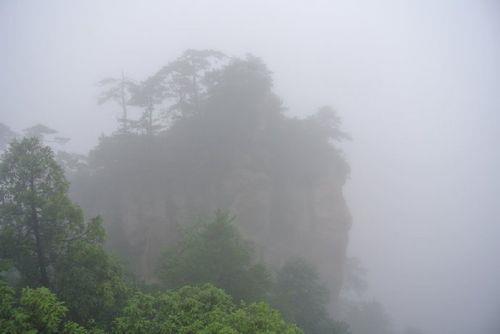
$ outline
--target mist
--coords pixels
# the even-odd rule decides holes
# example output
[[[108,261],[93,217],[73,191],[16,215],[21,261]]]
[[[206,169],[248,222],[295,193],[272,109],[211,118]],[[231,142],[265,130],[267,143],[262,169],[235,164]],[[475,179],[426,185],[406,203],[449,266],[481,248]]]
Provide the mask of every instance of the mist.
[[[121,109],[112,103],[98,105],[97,100],[102,90],[97,83],[104,78],[125,75],[141,81],[189,49],[212,49],[243,59],[248,53],[259,57],[272,73],[274,92],[283,100],[286,117],[307,118],[323,105],[331,105],[342,120],[342,129],[353,138],[337,144],[351,169],[343,192],[352,221],[348,236],[347,256],[358,258],[367,271],[367,299],[379,300],[389,315],[396,333],[415,326],[425,333],[498,333],[500,326],[500,267],[498,262],[500,229],[500,151],[497,146],[500,141],[500,5],[497,1],[209,1],[6,1],[0,3],[0,122],[19,132],[39,122],[72,139],[63,149],[85,155],[97,145],[100,136],[113,134]]]

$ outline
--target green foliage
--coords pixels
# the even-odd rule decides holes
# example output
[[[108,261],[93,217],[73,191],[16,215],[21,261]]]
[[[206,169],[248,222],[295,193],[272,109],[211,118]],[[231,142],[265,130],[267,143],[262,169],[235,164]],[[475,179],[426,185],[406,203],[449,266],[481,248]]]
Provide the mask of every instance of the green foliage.
[[[294,259],[288,261],[278,272],[272,296],[272,305],[281,311],[285,319],[296,324],[308,334],[337,333],[347,333],[347,329],[345,325],[334,321],[330,318],[327,310],[327,306],[329,301],[329,293],[327,288],[320,282],[318,274],[313,265],[302,259]]]
[[[230,217],[229,214],[218,211],[211,221],[204,221],[185,230],[179,242],[174,246],[165,251],[160,259],[159,276],[165,286],[171,288],[177,288],[184,285],[193,284],[211,283],[218,287],[222,288],[237,300],[258,300],[264,297],[270,285],[270,278],[264,266],[254,262],[252,249],[249,243],[241,237],[233,222],[234,218]]]
[[[277,311],[273,310],[267,305],[263,303],[244,305],[238,308],[227,294],[211,285],[207,284],[200,287],[187,286],[178,290],[154,296],[141,293],[136,294],[129,302],[122,315],[115,322],[115,333],[160,333],[164,334],[175,333],[202,333],[207,334],[211,333],[242,334],[265,333],[269,334],[276,333],[302,333],[295,327],[285,323]]]
[[[27,319],[25,320],[40,331],[55,332],[59,326],[63,317],[67,313],[67,309],[61,302],[57,300],[56,296],[46,288],[40,288],[36,289],[24,288],[20,300],[20,304],[27,313]]]
[[[107,254],[101,244],[94,244],[82,241],[72,243],[62,260],[56,266],[54,285],[56,293],[65,303],[69,309],[68,318],[74,321],[85,324],[95,323],[103,328],[107,327],[118,313],[125,303],[130,291],[124,279],[123,271],[118,262]]]
[[[10,261],[6,260],[1,260],[0,258],[0,282],[3,282],[7,280],[6,276],[8,272],[11,268],[11,265]]]
[[[109,323],[125,302],[128,289],[124,283],[121,267],[103,249],[105,234],[101,220],[98,216],[85,225],[81,209],[70,201],[67,195],[68,184],[61,169],[55,161],[51,149],[42,145],[37,138],[26,138],[19,142],[15,140],[3,157],[0,168],[0,263],[10,263],[21,276],[19,285],[51,287],[69,310],[68,316],[72,320],[87,324],[96,321],[100,324]]]
[[[206,334],[299,334],[303,332],[295,326],[284,321],[280,313],[264,303],[242,304],[238,305],[232,302],[232,298],[223,291],[208,283],[199,287],[187,286],[177,290],[156,294],[148,294],[137,292],[131,296],[119,316],[113,322],[109,332],[118,334],[122,333],[149,334],[183,334],[195,333]],[[49,334],[53,333],[74,334],[105,334],[103,330],[89,326],[87,329],[76,323],[67,320],[67,307],[61,302],[47,288],[23,289],[20,298],[16,298],[14,290],[4,284],[0,284],[0,332],[8,334],[27,333],[31,334],[42,333]]]
[[[13,266],[21,275],[22,283],[32,286],[50,286],[58,262],[62,260],[74,242],[83,241],[91,243],[103,243],[104,233],[99,219],[94,219],[89,224],[84,223],[82,210],[70,201],[67,194],[69,184],[66,180],[63,172],[54,159],[53,153],[49,147],[43,146],[37,138],[25,138],[20,141],[13,141],[3,156],[0,165],[0,260],[9,260]]]
[[[35,138],[27,138],[20,141],[14,141],[3,156],[0,165],[0,272],[15,271],[21,278],[18,284],[27,286],[17,298],[13,289],[0,284],[0,333],[101,333],[105,330],[125,333],[301,333],[298,328],[285,322],[280,313],[264,303],[239,304],[241,300],[248,302],[265,299],[269,294],[271,279],[265,267],[256,261],[251,244],[241,237],[229,214],[218,211],[214,218],[183,229],[172,228],[169,232],[180,232],[176,242],[170,242],[160,261],[158,273],[164,287],[180,289],[155,295],[133,291],[125,280],[122,268],[103,248],[105,233],[99,216],[85,224],[81,209],[70,201],[67,194],[68,184],[50,149]],[[274,99],[269,90],[271,83],[269,73],[263,64],[253,58],[246,61],[234,61],[226,67],[222,77],[213,73],[211,80],[204,88],[192,87],[188,109],[185,104],[182,110],[210,111],[211,117],[196,119],[196,112],[184,118],[169,136],[182,142],[186,133],[178,134],[186,124],[192,130],[229,118],[239,99],[248,102],[257,98],[278,115]],[[123,188],[109,188],[116,192],[141,195],[140,188],[129,189],[134,184],[150,189],[159,183],[168,184],[186,166],[191,167],[192,158],[181,154],[181,161],[162,160],[162,155],[151,154],[148,149],[152,145],[163,152],[164,139],[156,136],[147,139],[131,134],[122,133],[101,141],[109,146],[109,151],[97,150],[94,154],[94,162],[103,163],[104,177],[114,176]],[[286,320],[297,324],[309,333],[341,333],[343,329],[329,319],[325,310],[328,295],[313,270],[305,265],[298,263],[285,266],[279,273],[272,301],[281,309]],[[248,139],[259,122],[258,106],[238,110],[246,121],[240,122],[240,116],[235,117],[228,133],[214,137],[215,127],[193,140],[203,139],[198,152],[218,145],[238,132]],[[231,146],[229,154],[214,160],[205,156],[202,164],[180,179],[186,181],[191,192],[197,189],[189,182],[190,174],[197,178],[221,181],[245,141],[238,136],[238,142]],[[151,242],[155,233],[150,224],[161,219],[148,216],[150,208],[146,206],[140,217],[148,234],[145,243]],[[150,166],[165,166],[171,168],[169,178],[164,181],[162,168],[150,173]],[[196,66],[184,73],[190,78],[200,75]],[[136,161],[132,172],[124,159]],[[176,78],[179,88],[187,82],[181,77]],[[207,100],[203,107],[197,105],[202,96]],[[185,64],[197,60],[186,55]],[[192,286],[209,283],[225,290],[228,294],[211,285]],[[128,177],[137,173],[138,183]],[[174,140],[173,152],[179,152]],[[241,94],[234,101],[232,94]],[[215,203],[221,198],[215,193]]]
[[[91,333],[82,327],[75,323],[65,321],[64,319],[67,309],[62,302],[58,301],[55,295],[45,287],[34,289],[24,288],[18,301],[15,296],[14,290],[0,283],[0,333],[11,334],[26,333],[30,334],[43,333],[49,334],[53,333],[76,334],[82,334]],[[98,333],[93,331],[92,333]]]
[[[273,309],[266,303],[261,302],[251,304],[233,313],[230,318],[230,322],[236,330],[237,333],[285,333],[289,334],[296,333],[303,333],[300,329],[293,325],[287,324],[279,312]]]
[[[53,154],[50,148],[42,145],[38,138],[26,138],[20,141],[14,140],[2,157],[0,165],[0,258],[10,259],[27,284],[49,286],[52,267],[64,251],[68,241],[86,234],[86,230],[81,209],[72,203],[67,196],[68,184],[61,169],[54,160]]]

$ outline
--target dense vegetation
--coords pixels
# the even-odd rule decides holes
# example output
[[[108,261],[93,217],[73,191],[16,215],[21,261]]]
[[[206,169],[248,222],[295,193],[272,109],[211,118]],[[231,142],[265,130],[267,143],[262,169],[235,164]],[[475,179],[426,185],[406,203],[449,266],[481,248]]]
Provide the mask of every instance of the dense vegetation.
[[[252,248],[246,241],[242,239],[232,222],[232,218],[226,213],[217,211],[212,221],[203,221],[185,230],[179,242],[165,251],[160,258],[160,264],[158,270],[158,275],[163,286],[170,288],[177,288],[187,284],[200,284],[208,282],[224,289],[237,300],[264,300],[271,284],[270,276],[263,264],[254,263]]]
[[[302,119],[286,117],[284,104],[272,91],[271,73],[257,57],[231,58],[219,52],[189,50],[140,83],[127,77],[103,79],[100,103],[113,101],[120,107],[119,128],[111,136],[103,136],[87,157],[62,151],[55,154],[47,145],[63,145],[68,139],[57,136],[57,131],[39,124],[25,130],[24,137],[0,125],[0,149],[5,149],[0,166],[0,272],[1,276],[0,333],[293,333],[349,333],[348,327],[336,319],[345,318],[360,324],[355,334],[364,334],[363,323],[372,316],[382,319],[381,332],[390,332],[376,304],[340,300],[339,294],[344,278],[347,287],[364,285],[360,275],[350,275],[352,267],[345,257],[350,217],[341,191],[350,169],[334,142],[349,138],[340,128],[340,120],[332,108],[323,107],[310,117]]]
[[[281,314],[266,303],[271,295],[280,296],[279,289],[273,289],[270,275],[263,264],[254,263],[251,245],[241,237],[228,214],[217,212],[212,220],[199,222],[184,232],[177,246],[165,251],[158,266],[159,276],[167,290],[157,287],[141,287],[125,274],[121,265],[103,249],[105,235],[100,217],[95,217],[84,223],[82,210],[69,199],[67,193],[68,183],[50,148],[43,145],[37,137],[27,137],[19,141],[15,139],[2,157],[0,169],[0,255],[2,279],[0,283],[0,332],[6,333],[226,333],[301,333],[299,328],[284,321]],[[320,321],[329,321],[324,302],[320,304]],[[317,296],[312,294],[305,302],[315,306]],[[288,319],[300,326],[302,322],[291,313]],[[331,322],[333,326],[328,333],[342,328]],[[227,290],[230,295],[214,286]],[[327,331],[310,331],[316,334]]]
[[[222,209],[238,217],[236,223],[242,235],[253,243],[255,258],[274,268],[279,268],[290,258],[301,257],[314,264],[330,292],[329,309],[333,312],[341,288],[350,217],[341,191],[350,170],[335,142],[349,138],[340,128],[340,119],[331,107],[325,106],[303,119],[287,117],[285,105],[274,92],[271,73],[257,57],[233,58],[211,50],[189,50],[143,80],[137,81],[125,76],[102,80],[101,102],[117,107],[120,113],[118,130],[113,134],[101,137],[98,144],[90,153],[85,167],[70,175],[72,197],[90,215],[102,215],[109,233],[108,247],[125,260],[139,278],[149,283],[158,283],[156,263],[165,249],[178,245],[186,224]]]

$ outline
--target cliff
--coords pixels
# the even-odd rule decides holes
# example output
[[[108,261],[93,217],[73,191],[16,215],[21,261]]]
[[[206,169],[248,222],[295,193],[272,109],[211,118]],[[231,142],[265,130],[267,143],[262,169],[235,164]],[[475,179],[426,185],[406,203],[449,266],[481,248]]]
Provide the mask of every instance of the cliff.
[[[331,292],[334,304],[342,284],[342,271],[351,220],[342,192],[350,170],[335,142],[348,137],[340,129],[340,120],[331,108],[325,107],[309,117],[301,119],[287,117],[280,99],[273,93],[270,73],[259,60],[251,59],[233,61],[217,72],[202,98],[197,93],[196,107],[185,109],[190,110],[157,133],[125,131],[101,139],[99,145],[90,153],[88,167],[74,177],[72,190],[74,198],[91,214],[102,214],[109,232],[109,246],[130,262],[138,274],[147,281],[154,281],[154,272],[157,258],[162,248],[176,241],[180,228],[200,216],[212,214],[217,209],[228,210],[237,217],[237,223],[245,237],[253,241],[259,258],[274,266],[279,266],[290,257],[301,256],[315,263]]]

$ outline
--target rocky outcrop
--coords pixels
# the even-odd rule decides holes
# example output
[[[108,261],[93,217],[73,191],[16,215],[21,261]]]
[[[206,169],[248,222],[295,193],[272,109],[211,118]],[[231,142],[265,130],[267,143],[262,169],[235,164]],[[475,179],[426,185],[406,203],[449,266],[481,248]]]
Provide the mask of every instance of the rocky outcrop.
[[[143,135],[139,133],[123,133],[101,138],[100,145],[90,153],[88,170],[73,180],[74,197],[91,214],[102,214],[108,228],[110,239],[109,245],[130,262],[145,280],[153,281],[156,260],[162,248],[175,242],[181,227],[201,215],[210,215],[219,209],[229,211],[237,217],[237,223],[245,237],[253,241],[259,258],[276,267],[292,257],[304,257],[316,264],[335,301],[341,287],[343,266],[351,221],[342,191],[350,169],[334,142],[347,136],[339,130],[340,120],[331,108],[321,108],[317,114],[303,119],[285,117],[280,99],[273,94],[270,73],[263,64],[254,58],[232,62],[213,76],[212,85],[207,88],[204,100],[196,103],[197,112],[175,121],[170,127],[155,135]]]

